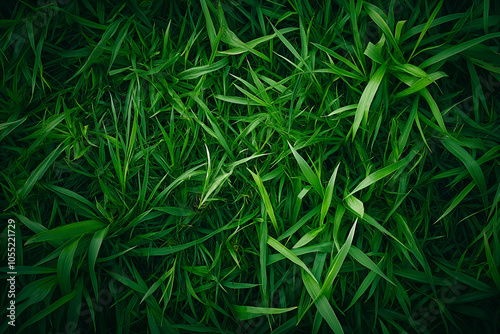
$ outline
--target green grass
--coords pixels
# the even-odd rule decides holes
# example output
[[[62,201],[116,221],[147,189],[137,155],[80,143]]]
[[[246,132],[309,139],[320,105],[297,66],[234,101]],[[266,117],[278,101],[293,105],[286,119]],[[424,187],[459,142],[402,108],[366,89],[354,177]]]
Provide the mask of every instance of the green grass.
[[[292,0],[274,1],[234,0],[93,2],[61,0],[34,3],[9,1],[0,3],[0,152],[1,220],[16,220],[16,328],[2,321],[0,333],[371,333],[500,333],[500,118],[500,7],[496,1],[416,1]],[[7,279],[7,223],[2,230],[2,280]],[[9,299],[6,291],[0,296],[4,320]]]

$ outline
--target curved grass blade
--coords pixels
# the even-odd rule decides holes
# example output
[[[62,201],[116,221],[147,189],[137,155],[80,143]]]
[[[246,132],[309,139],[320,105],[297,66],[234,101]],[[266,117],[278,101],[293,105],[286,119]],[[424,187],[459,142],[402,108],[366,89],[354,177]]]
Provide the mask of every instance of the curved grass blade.
[[[335,257],[327,273],[323,284],[319,293],[320,296],[329,296],[330,294],[331,288],[336,277],[351,247],[354,235],[358,220],[356,219],[350,231],[346,241],[338,253]]]
[[[466,168],[469,172],[474,180],[480,191],[484,194],[487,191],[485,178],[483,172],[481,168],[477,162],[467,151],[454,140],[448,137],[446,137],[440,140],[447,150],[454,155],[464,164]]]
[[[247,320],[255,318],[260,316],[267,315],[271,315],[282,314],[297,309],[297,307],[281,308],[269,308],[261,307],[245,306],[235,305],[233,306],[240,320]]]
[[[98,284],[95,270],[95,266],[99,251],[101,247],[103,241],[107,234],[109,230],[109,226],[96,232],[93,237],[90,243],[88,252],[88,256],[89,272],[93,289],[97,300],[98,300]]]
[[[268,194],[259,175],[254,173],[249,170],[254,180],[257,185],[258,189],[263,201],[264,201],[264,205],[275,230],[277,234],[279,234],[277,222],[271,202]]]
[[[322,206],[321,207],[320,220],[319,224],[322,225],[330,207],[333,196],[335,183],[336,178],[340,163],[338,163],[330,178],[329,182],[325,190],[325,194],[323,198]]]
[[[302,278],[307,291],[313,300],[316,307],[318,311],[323,318],[328,324],[333,332],[336,334],[343,334],[344,332],[342,326],[339,321],[334,311],[327,298],[320,292],[320,288],[319,284],[313,276],[303,269],[302,270]]]
[[[317,175],[313,172],[311,168],[307,163],[297,152],[289,142],[288,144],[302,172],[308,181],[318,193],[322,197],[324,192],[320,181]]]
[[[393,164],[376,171],[370,174],[358,184],[355,188],[348,196],[350,196],[359,191],[377,182],[392,173],[400,169],[405,167],[413,158],[417,154],[416,150],[412,150],[405,158]]]
[[[57,148],[53,150],[31,174],[23,186],[17,192],[19,200],[24,200],[32,189],[36,182],[42,178],[42,177],[48,169],[65,149],[68,147],[63,144],[65,143],[60,143]]]
[[[80,235],[87,233],[91,233],[95,231],[104,227],[104,225],[102,222],[95,220],[89,220],[81,222],[77,222],[62,226],[57,227],[53,229],[38,233],[29,239],[26,243],[27,244],[38,242],[60,240],[67,240]]]
[[[71,269],[73,264],[73,260],[80,238],[67,246],[62,250],[57,263],[57,275],[62,294],[66,295],[70,293],[71,289]]]
[[[198,78],[203,75],[213,72],[217,71],[224,67],[228,64],[228,58],[224,58],[210,65],[206,65],[195,67],[193,67],[178,74],[178,79],[183,80],[190,80]]]
[[[114,35],[124,18],[122,18],[115,21],[108,26],[101,39],[92,52],[87,60],[84,64],[67,82],[71,81],[74,78],[89,68],[101,56],[104,51],[106,44],[110,38]]]
[[[35,315],[33,316],[26,322],[20,327],[19,332],[22,332],[23,330],[31,325],[36,323],[45,318],[54,311],[70,301],[76,294],[76,290],[72,290],[74,291],[64,296],[60,299],[57,301],[46,307]]]
[[[377,274],[393,285],[395,286],[395,285],[379,268],[367,255],[358,248],[352,245],[351,246],[350,250],[349,248],[349,253],[354,259],[367,268],[373,272]]]
[[[323,224],[321,226],[315,229],[310,231],[303,236],[293,247],[293,249],[296,249],[302,247],[306,245],[322,232],[327,225]]]
[[[454,55],[485,41],[489,39],[498,38],[500,37],[500,31],[495,33],[491,33],[457,45],[451,47],[429,58],[420,64],[419,67],[423,69],[429,66],[444,60]]]
[[[387,67],[387,60],[379,68],[370,79],[367,85],[360,98],[358,105],[356,109],[355,116],[352,128],[352,137],[353,141],[362,120],[368,118],[368,113],[372,102],[374,98],[380,84],[385,74]]]
[[[452,199],[444,213],[433,223],[435,224],[448,215],[469,193],[474,187],[476,185],[475,182],[472,182],[464,188],[459,194]]]
[[[317,280],[314,277],[314,276],[310,270],[305,264],[305,263],[289,250],[276,240],[270,236],[269,235],[267,242],[269,246],[270,246],[287,258],[289,260],[299,266],[314,279],[314,280],[317,284]]]

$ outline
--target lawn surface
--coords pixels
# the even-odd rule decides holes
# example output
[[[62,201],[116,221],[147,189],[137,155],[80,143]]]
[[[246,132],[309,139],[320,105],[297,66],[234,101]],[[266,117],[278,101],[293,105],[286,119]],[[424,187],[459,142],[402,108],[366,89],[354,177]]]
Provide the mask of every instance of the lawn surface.
[[[0,5],[0,215],[2,227],[2,280],[8,279],[8,219],[15,221],[16,327],[7,325],[8,288],[1,293],[1,333],[500,333],[500,53],[500,4],[495,1],[403,1],[305,0],[87,1],[54,0],[33,2],[2,1]]]

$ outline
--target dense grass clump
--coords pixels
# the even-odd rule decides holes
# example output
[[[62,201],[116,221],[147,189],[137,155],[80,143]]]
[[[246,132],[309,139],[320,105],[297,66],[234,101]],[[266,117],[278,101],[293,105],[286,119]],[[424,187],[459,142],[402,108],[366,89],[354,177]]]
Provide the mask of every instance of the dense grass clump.
[[[54,0],[33,2],[4,1],[0,5],[0,172],[2,233],[2,281],[7,278],[8,219],[15,220],[16,262],[16,328],[2,320],[0,333],[500,333],[500,164],[500,3],[493,1],[410,1],[304,0],[90,1]],[[2,319],[10,302],[6,291],[1,296]]]

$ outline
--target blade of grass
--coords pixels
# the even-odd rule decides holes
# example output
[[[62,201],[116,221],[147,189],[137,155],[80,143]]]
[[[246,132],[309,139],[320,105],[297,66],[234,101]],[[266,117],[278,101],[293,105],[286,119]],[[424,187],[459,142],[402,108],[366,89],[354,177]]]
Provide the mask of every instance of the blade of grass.
[[[274,215],[274,210],[272,205],[268,194],[258,173],[256,174],[249,170],[248,170],[251,174],[256,184],[265,206],[267,214],[268,214],[270,218],[276,233],[279,235],[279,230],[275,214]]]
[[[379,86],[383,79],[387,68],[387,61],[380,66],[370,79],[361,96],[356,109],[355,116],[352,128],[352,139],[353,141],[362,120],[368,118],[368,113],[372,102],[374,98]]]
[[[454,140],[448,137],[446,137],[441,139],[441,143],[445,146],[446,149],[460,160],[464,165],[469,172],[482,194],[484,195],[487,189],[486,186],[486,181],[483,172],[481,168],[477,162],[463,147]]]
[[[320,181],[317,175],[313,172],[311,168],[303,158],[301,157],[290,143],[288,143],[292,153],[294,156],[302,172],[306,178],[309,183],[310,183],[320,196],[323,196],[324,191]]]
[[[39,181],[50,167],[59,156],[67,147],[65,143],[61,143],[49,154],[31,174],[22,187],[17,192],[19,200],[24,200],[30,192],[34,186],[37,181]]]

